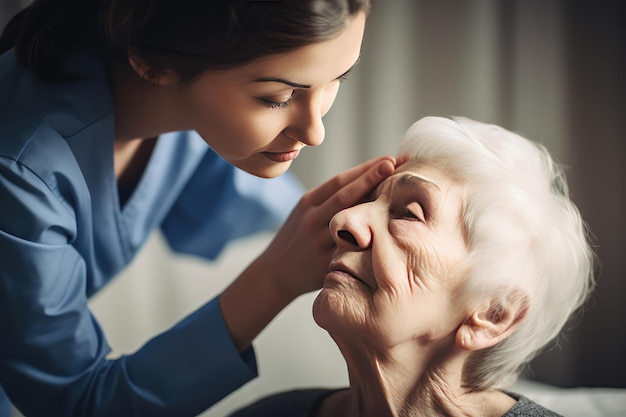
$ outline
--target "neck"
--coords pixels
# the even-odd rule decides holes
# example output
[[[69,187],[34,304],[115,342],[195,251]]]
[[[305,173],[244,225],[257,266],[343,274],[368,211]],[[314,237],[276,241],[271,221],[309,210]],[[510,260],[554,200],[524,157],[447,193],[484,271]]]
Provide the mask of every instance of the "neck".
[[[154,138],[166,132],[191,129],[184,117],[185,113],[182,100],[182,89],[175,84],[159,85],[145,80],[138,75],[127,62],[117,62],[112,64],[109,70],[115,109],[115,133],[117,142],[124,142],[136,139]]]
[[[501,416],[514,404],[514,400],[499,391],[471,392],[464,388],[462,382],[462,369],[465,356],[452,348],[445,346],[426,348],[415,348],[415,346],[400,346],[384,351],[365,348],[361,346],[340,347],[348,365],[350,385],[349,391],[341,392],[335,400],[327,402],[320,412],[319,417],[364,417],[465,416]]]

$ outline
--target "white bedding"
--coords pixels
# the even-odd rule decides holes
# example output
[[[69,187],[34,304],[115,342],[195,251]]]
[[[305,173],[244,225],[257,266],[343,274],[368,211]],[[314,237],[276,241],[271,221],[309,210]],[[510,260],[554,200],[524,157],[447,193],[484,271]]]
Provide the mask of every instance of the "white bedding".
[[[545,384],[523,380],[517,383],[514,390],[524,395],[547,408],[566,417],[626,417],[626,389],[592,388],[560,388]],[[12,417],[24,417],[15,412]],[[207,411],[206,416],[216,415]]]
[[[626,389],[596,388],[562,388],[527,380],[519,380],[515,387],[514,391],[522,394],[545,407],[567,417],[626,417]]]

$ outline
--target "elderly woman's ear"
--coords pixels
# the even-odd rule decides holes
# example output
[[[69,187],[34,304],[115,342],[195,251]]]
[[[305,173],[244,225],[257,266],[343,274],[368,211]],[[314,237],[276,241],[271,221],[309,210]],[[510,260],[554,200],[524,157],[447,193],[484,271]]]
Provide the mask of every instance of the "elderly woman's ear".
[[[491,347],[505,339],[515,332],[518,324],[525,316],[528,309],[529,302],[527,294],[520,290],[516,290],[504,297],[494,298],[478,306],[458,329],[456,335],[456,343],[461,349],[469,351],[475,351]]]

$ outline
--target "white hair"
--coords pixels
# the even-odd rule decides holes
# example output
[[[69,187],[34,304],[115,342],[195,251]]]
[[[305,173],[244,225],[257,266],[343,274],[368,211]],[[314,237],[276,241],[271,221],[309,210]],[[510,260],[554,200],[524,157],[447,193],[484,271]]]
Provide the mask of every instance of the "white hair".
[[[464,382],[470,389],[507,388],[515,381],[527,363],[559,334],[571,316],[583,305],[592,289],[594,256],[585,224],[578,210],[569,197],[565,177],[544,146],[498,126],[463,118],[424,117],[408,129],[398,154],[409,156],[410,161],[435,166],[466,187],[467,192],[462,214],[469,251],[469,275],[465,293],[468,300],[489,296],[509,297],[515,294],[524,294],[527,300],[525,315],[512,335],[493,347],[475,353],[464,368]]]

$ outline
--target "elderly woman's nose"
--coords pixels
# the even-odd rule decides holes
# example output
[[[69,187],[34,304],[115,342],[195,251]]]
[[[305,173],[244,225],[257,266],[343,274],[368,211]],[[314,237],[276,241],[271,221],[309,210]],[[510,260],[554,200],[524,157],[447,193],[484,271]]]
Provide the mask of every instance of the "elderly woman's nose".
[[[330,227],[333,238],[338,246],[350,250],[362,250],[370,247],[371,237],[371,230],[363,215],[364,213],[358,209],[359,205],[337,213],[331,220]]]

